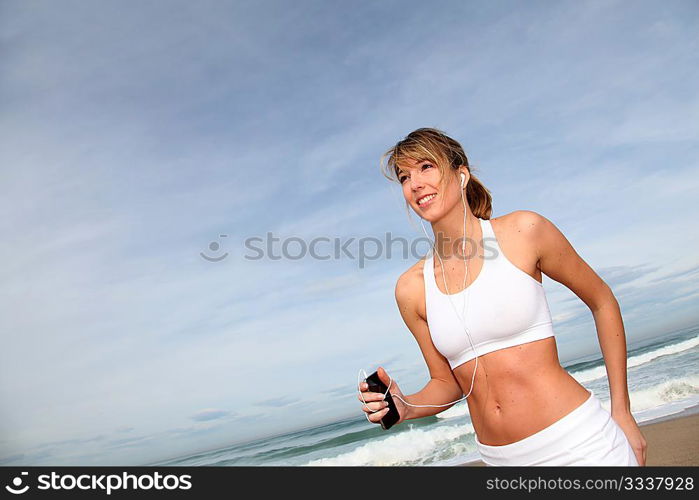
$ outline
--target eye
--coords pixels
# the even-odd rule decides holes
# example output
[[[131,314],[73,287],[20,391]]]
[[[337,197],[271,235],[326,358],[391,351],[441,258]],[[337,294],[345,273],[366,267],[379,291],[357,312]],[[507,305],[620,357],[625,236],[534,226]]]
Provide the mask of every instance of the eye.
[[[422,165],[422,166],[423,171],[425,167],[431,168],[432,166],[431,164],[427,163]]]
[[[407,179],[407,176],[405,175],[400,175],[398,179],[401,184]]]

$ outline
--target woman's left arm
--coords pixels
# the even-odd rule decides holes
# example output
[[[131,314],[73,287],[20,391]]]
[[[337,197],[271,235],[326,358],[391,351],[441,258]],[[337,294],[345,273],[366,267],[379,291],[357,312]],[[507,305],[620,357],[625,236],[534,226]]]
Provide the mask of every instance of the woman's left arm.
[[[577,295],[589,308],[592,312],[602,353],[604,358],[610,389],[611,415],[624,432],[633,448],[639,465],[645,465],[647,444],[631,412],[627,380],[627,353],[624,326],[619,305],[611,289],[579,255],[558,228],[550,221],[537,213],[529,211],[519,211],[517,225],[533,244],[537,252],[539,269],[550,278],[564,285]]]

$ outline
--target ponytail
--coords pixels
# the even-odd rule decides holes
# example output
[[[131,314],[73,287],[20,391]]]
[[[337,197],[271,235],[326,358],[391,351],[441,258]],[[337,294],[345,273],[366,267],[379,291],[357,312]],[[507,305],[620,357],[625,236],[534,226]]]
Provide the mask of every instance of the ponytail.
[[[490,219],[492,212],[492,197],[489,191],[476,176],[471,173],[470,178],[466,186],[466,198],[473,215],[482,219]]]

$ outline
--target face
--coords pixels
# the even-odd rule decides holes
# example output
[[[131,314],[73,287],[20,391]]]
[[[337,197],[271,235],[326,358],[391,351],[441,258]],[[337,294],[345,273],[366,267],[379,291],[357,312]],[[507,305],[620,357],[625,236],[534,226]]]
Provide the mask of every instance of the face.
[[[398,176],[402,186],[404,196],[415,212],[424,219],[432,222],[437,220],[450,211],[456,203],[461,203],[459,182],[461,178],[456,175],[448,182],[444,188],[440,188],[441,173],[437,166],[429,160],[418,161],[407,159],[400,163],[401,169]]]

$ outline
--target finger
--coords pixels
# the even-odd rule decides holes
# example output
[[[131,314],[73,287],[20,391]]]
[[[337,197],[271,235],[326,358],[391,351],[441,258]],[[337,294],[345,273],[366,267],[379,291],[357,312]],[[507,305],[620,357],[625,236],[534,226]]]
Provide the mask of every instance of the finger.
[[[386,402],[373,402],[362,405],[362,409],[367,413],[374,413],[384,409],[388,407],[388,403]]]
[[[385,409],[380,411],[369,415],[369,420],[374,423],[379,423],[379,422],[388,412],[388,408]]]
[[[373,400],[383,399],[385,397],[384,393],[371,391],[367,388],[358,391],[365,399],[367,398],[371,398]]]
[[[368,396],[372,394],[379,394],[374,392],[369,391],[369,389],[370,388],[366,387],[362,389],[357,392],[359,393],[366,398]]]
[[[383,393],[367,392],[363,392],[357,395],[358,399],[362,400],[362,397],[365,402],[375,401],[381,401],[385,399],[384,395]]]
[[[367,394],[369,393],[369,387],[367,383],[360,383],[358,387],[359,391],[366,395]]]
[[[640,466],[644,466],[645,464],[645,455],[642,449],[638,449],[640,450],[635,451],[636,458]]]
[[[379,379],[387,385],[391,382],[391,378],[384,369],[383,367],[379,367],[377,371],[378,375],[379,375]]]
[[[379,402],[384,401],[383,395],[376,393],[359,393],[356,398],[364,404],[375,402]]]

